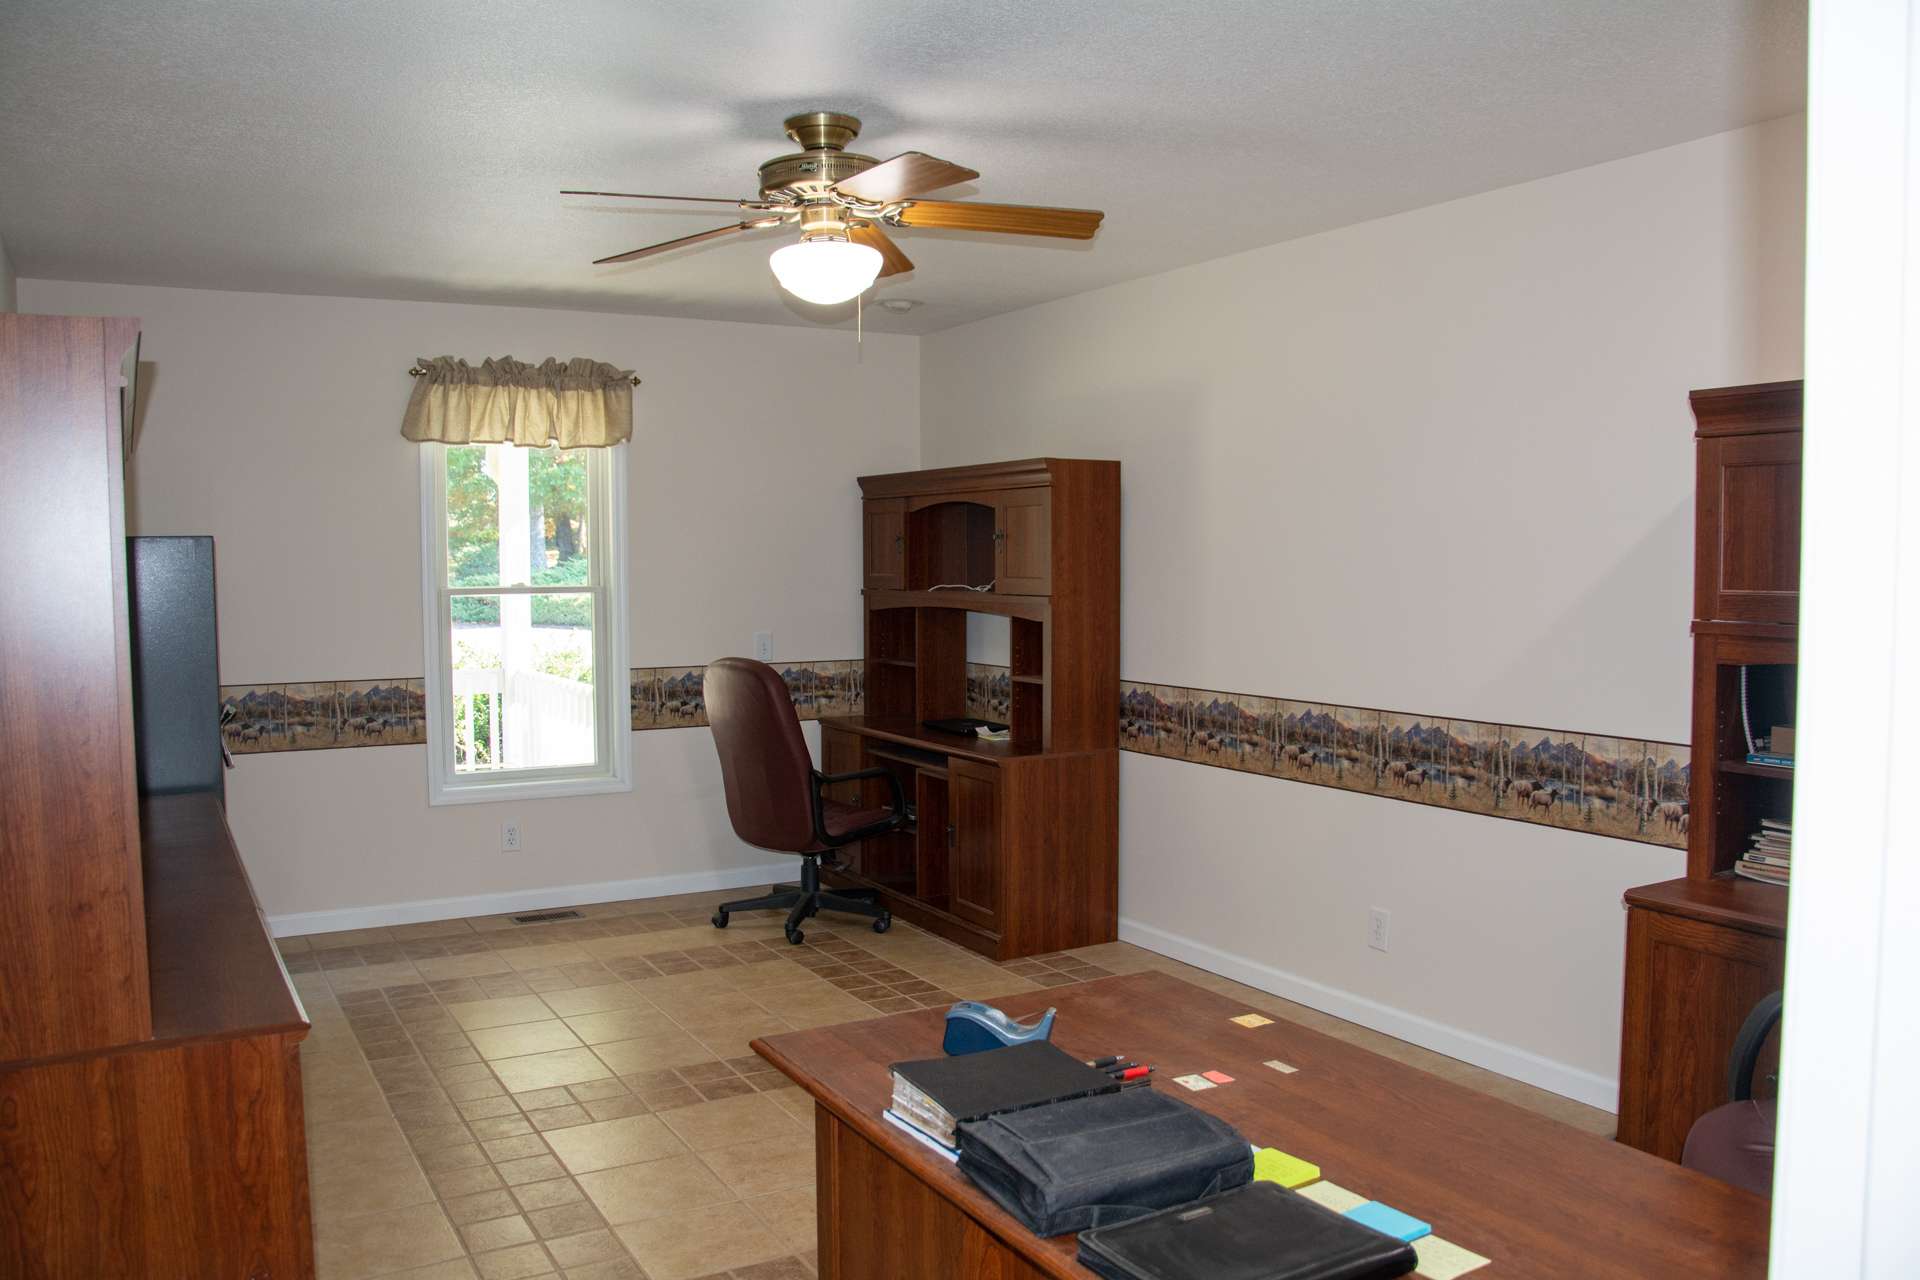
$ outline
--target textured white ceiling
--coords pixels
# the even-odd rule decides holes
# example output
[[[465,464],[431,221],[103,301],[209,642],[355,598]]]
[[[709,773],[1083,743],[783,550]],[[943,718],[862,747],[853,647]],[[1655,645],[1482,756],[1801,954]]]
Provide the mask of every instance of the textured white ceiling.
[[[324,294],[475,301],[805,324],[840,322],[851,313],[791,301],[774,286],[765,257],[788,237],[764,231],[621,267],[591,267],[588,260],[731,221],[725,208],[624,206],[557,196],[563,186],[747,196],[759,162],[792,148],[779,132],[784,115],[815,107],[851,111],[867,123],[854,148],[882,158],[911,147],[970,165],[983,175],[955,196],[1105,209],[1106,226],[1090,244],[951,232],[899,232],[919,269],[881,284],[878,295],[924,302],[906,317],[867,311],[873,328],[922,333],[1211,257],[1688,140],[1803,108],[1806,28],[1801,0],[1265,0],[1053,2],[1046,0],[679,0],[0,0],[0,234],[20,276]]]

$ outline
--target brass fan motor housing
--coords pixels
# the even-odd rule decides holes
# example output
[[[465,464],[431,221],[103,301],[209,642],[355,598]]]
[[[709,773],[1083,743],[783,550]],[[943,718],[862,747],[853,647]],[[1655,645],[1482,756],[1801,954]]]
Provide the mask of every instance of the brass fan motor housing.
[[[783,121],[787,136],[806,150],[770,159],[759,167],[760,193],[763,199],[785,196],[802,199],[823,194],[827,187],[877,165],[876,158],[843,150],[860,133],[861,120],[848,114],[819,110],[792,116]]]

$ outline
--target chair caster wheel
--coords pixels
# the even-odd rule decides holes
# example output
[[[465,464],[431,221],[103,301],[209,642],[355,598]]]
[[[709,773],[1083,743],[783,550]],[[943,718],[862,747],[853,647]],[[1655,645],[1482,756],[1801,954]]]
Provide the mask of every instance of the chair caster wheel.
[[[717,910],[711,917],[712,926],[718,929],[724,929],[728,927],[729,921],[729,914],[723,910]]]
[[[892,921],[890,914],[884,914],[874,919],[871,929],[877,934],[884,934],[890,929]]]
[[[787,927],[784,932],[789,943],[793,945],[798,945],[802,943],[804,939],[804,934],[802,930],[792,927]]]

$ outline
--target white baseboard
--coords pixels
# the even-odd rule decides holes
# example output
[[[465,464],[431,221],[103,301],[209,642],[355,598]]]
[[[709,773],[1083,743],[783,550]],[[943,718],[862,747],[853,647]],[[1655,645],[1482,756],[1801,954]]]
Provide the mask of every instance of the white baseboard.
[[[1292,1001],[1603,1110],[1616,1111],[1619,1081],[1456,1028],[1222,950],[1201,942],[1124,917],[1119,921],[1119,936],[1123,940]]]
[[[269,924],[276,938],[414,923],[737,888],[795,878],[799,863],[793,859],[760,865],[645,877],[640,879],[549,887],[453,898],[432,899],[269,916]]]

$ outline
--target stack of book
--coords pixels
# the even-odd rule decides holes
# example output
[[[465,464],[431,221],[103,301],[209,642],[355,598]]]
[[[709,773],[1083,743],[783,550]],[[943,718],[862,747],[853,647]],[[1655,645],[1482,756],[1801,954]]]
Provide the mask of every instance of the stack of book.
[[[958,1147],[957,1127],[960,1122],[1118,1089],[1119,1081],[1058,1049],[1048,1041],[1035,1041],[971,1054],[896,1064],[893,1068],[893,1095],[887,1118],[951,1152]]]
[[[1781,820],[1763,819],[1760,830],[1753,835],[1750,849],[1740,857],[1734,869],[1736,874],[1754,880],[1784,886],[1789,883],[1791,854],[1791,824]]]

